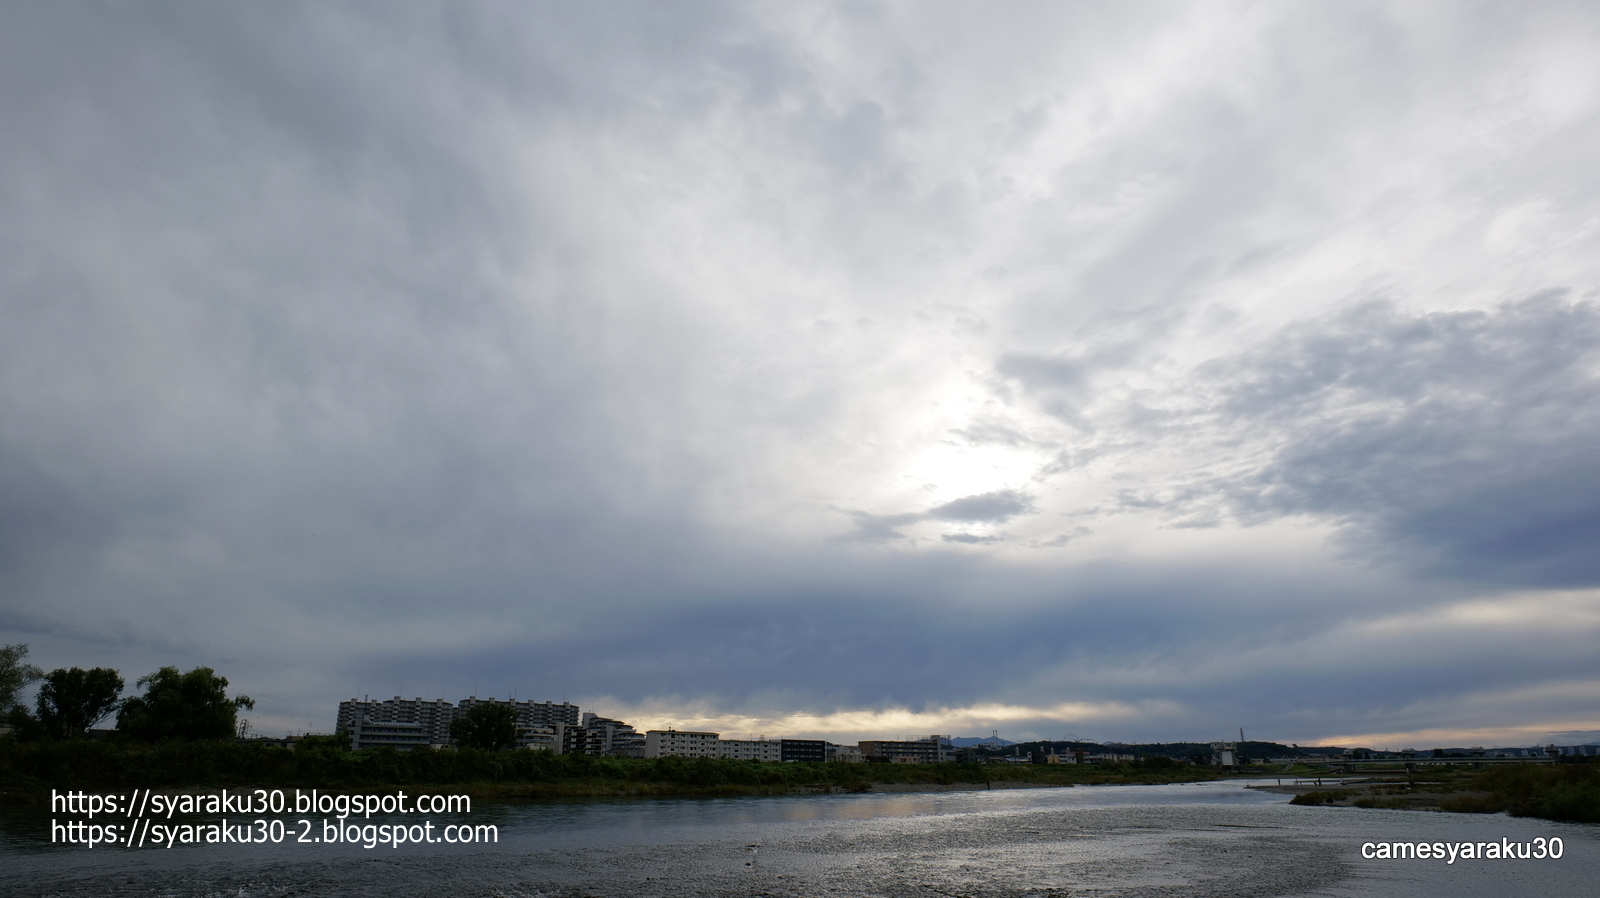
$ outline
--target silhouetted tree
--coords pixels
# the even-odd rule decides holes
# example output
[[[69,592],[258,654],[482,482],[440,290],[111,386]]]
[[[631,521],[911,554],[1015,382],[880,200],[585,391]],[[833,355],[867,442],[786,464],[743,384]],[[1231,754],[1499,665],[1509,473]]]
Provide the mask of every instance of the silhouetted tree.
[[[462,745],[488,750],[497,750],[515,746],[517,737],[515,712],[510,706],[488,702],[474,705],[463,715],[452,722],[450,730],[452,736]]]
[[[122,677],[114,669],[96,668],[87,671],[75,667],[68,669],[56,669],[45,677],[36,701],[37,717],[45,735],[53,739],[68,740],[82,737],[86,730],[115,712],[120,704],[119,698],[124,685]]]
[[[15,709],[20,708],[22,691],[30,684],[42,678],[43,674],[39,668],[24,662],[29,650],[27,644],[15,644],[0,647],[0,715],[8,713]]]
[[[254,708],[254,700],[242,695],[229,699],[226,694],[228,679],[217,676],[210,667],[199,667],[181,674],[176,667],[167,666],[138,680],[136,684],[145,688],[145,694],[124,700],[118,719],[118,728],[133,738],[151,741],[168,739],[225,740],[236,735],[238,708]]]

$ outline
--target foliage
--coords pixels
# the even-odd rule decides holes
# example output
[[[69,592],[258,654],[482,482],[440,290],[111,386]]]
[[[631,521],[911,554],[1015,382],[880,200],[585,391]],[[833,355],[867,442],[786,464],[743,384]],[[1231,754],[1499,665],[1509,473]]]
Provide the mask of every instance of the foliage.
[[[1566,764],[1546,766],[1519,764],[1487,770],[1474,781],[1473,788],[1491,793],[1491,800],[1484,803],[1484,810],[1505,810],[1513,816],[1528,816],[1578,822],[1600,822],[1600,764]]]
[[[117,671],[106,668],[95,668],[87,671],[75,667],[68,669],[56,669],[45,677],[36,701],[38,719],[44,733],[49,738],[64,740],[82,737],[86,730],[116,711],[124,682]]]
[[[450,735],[461,745],[488,751],[507,749],[515,745],[517,738],[515,711],[508,706],[496,703],[481,703],[473,706],[463,715],[451,722]]]
[[[35,742],[46,738],[46,733],[38,718],[26,708],[19,704],[14,706],[4,716],[4,722],[12,728],[12,738],[22,742]]]
[[[1291,800],[1289,804],[1300,805],[1307,805],[1330,804],[1350,798],[1353,793],[1348,790],[1323,790],[1311,791],[1295,795]]]
[[[170,739],[219,740],[232,739],[236,734],[238,708],[254,708],[254,700],[242,695],[229,699],[226,694],[228,680],[215,674],[211,667],[199,667],[181,674],[176,667],[167,666],[138,680],[136,684],[145,688],[145,694],[126,699],[118,716],[118,729],[131,738],[147,741],[157,741]]]
[[[873,782],[921,785],[1028,783],[1043,785],[1187,781],[1215,777],[1209,770],[1184,767],[1165,776],[1115,765],[1050,765],[785,763],[699,758],[629,759],[528,750],[486,751],[475,749],[397,751],[388,747],[350,751],[321,740],[290,749],[268,744],[229,742],[182,742],[143,743],[125,740],[21,743],[0,740],[0,789],[35,793],[52,789],[102,789],[193,786],[232,787],[401,788],[452,785],[472,791],[516,795],[595,795],[750,794],[826,789],[865,792]]]
[[[0,645],[0,715],[5,715],[20,707],[20,700],[23,689],[44,676],[39,668],[25,662],[28,651],[27,644]]]
[[[305,752],[321,750],[328,751],[349,751],[351,744],[349,732],[341,731],[334,735],[317,735],[307,734],[293,744],[297,752]]]

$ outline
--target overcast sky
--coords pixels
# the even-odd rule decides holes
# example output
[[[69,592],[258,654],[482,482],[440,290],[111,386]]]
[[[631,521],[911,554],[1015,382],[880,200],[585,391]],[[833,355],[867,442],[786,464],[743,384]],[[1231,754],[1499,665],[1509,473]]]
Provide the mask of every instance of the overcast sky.
[[[0,643],[28,642],[40,666],[116,666],[129,681],[162,665],[213,667],[258,701],[251,724],[265,733],[331,730],[338,700],[356,695],[565,699],[639,725],[846,739],[936,733],[1138,741],[1228,737],[1422,747],[1595,738],[1600,728],[1600,8],[1591,3],[253,4],[11,3],[0,16]]]

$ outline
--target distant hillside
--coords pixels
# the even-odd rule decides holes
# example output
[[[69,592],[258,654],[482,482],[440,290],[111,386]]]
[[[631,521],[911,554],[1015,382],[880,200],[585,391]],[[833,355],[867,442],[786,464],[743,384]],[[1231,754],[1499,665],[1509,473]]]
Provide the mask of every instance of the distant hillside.
[[[950,739],[950,743],[955,747],[988,746],[1003,747],[1015,744],[1011,741],[995,737],[959,737]]]

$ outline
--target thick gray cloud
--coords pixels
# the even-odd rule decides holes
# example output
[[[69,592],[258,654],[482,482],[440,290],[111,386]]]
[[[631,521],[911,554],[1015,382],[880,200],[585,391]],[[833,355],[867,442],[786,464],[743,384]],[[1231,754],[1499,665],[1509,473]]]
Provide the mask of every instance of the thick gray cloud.
[[[1227,485],[1233,505],[1248,519],[1307,513],[1336,516],[1357,525],[1358,551],[1409,556],[1424,567],[1459,576],[1541,586],[1600,586],[1600,562],[1591,548],[1600,542],[1600,308],[1592,303],[1572,303],[1559,291],[1482,311],[1405,314],[1386,304],[1363,305],[1283,334],[1272,348],[1218,375],[1230,385],[1221,412],[1235,428],[1268,428],[1280,437],[1265,464]]]
[[[1516,7],[1022,4],[959,6],[435,4],[406,7],[60,3],[10,10],[0,41],[0,642],[28,641],[44,666],[213,664],[257,699],[264,728],[324,728],[347,693],[502,691],[596,702],[649,723],[725,715],[842,734],[885,727],[1090,731],[1101,738],[1201,738],[1238,727],[1299,742],[1347,733],[1594,731],[1595,541],[1600,532],[1596,219],[1600,17],[1582,4]]]

